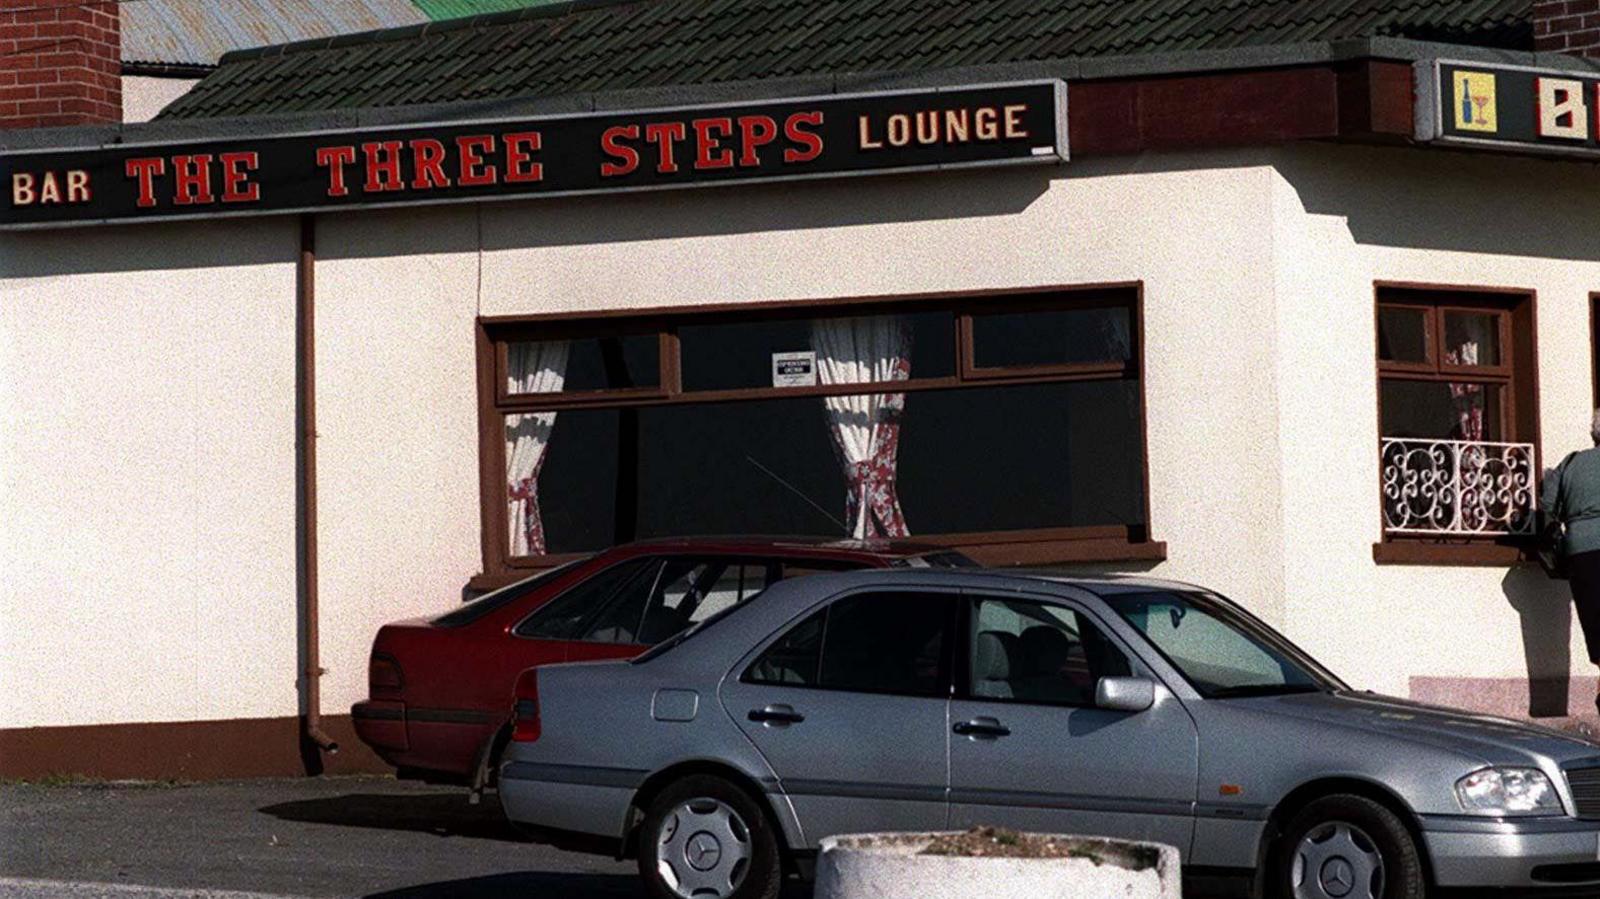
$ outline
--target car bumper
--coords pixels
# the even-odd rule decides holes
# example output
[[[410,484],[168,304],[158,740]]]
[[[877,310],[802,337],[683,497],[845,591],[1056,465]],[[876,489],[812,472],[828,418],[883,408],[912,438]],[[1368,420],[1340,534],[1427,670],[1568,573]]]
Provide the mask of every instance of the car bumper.
[[[634,794],[644,780],[646,772],[559,765],[540,765],[511,760],[501,766],[497,789],[505,815],[514,825],[597,836],[616,837],[622,835]]]
[[[1567,818],[1508,821],[1439,816],[1422,818],[1421,827],[1436,882],[1441,887],[1551,888],[1600,884],[1600,821],[1580,821]]]

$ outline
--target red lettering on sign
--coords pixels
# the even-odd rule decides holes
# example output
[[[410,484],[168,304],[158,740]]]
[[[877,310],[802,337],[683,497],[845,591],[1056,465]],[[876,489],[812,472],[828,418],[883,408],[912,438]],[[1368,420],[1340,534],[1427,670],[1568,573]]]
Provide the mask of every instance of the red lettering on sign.
[[[403,145],[402,141],[363,142],[362,149],[365,159],[365,180],[364,191],[369,192],[397,191],[405,189],[401,173],[400,154]]]
[[[125,170],[127,177],[137,178],[139,194],[137,202],[138,207],[152,207],[156,205],[156,199],[154,193],[154,176],[165,174],[165,160],[158,157],[132,158],[125,161]]]
[[[504,138],[506,158],[506,167],[505,182],[512,183],[541,181],[543,176],[543,164],[531,162],[531,154],[541,149],[541,136],[539,131],[506,134]]]
[[[259,160],[258,153],[251,151],[219,153],[223,184],[222,203],[244,202],[253,202],[259,200],[259,184],[248,182],[248,174],[245,169],[253,171],[258,168]]]
[[[664,122],[647,124],[644,129],[645,139],[656,144],[658,160],[656,168],[659,173],[668,174],[676,172],[678,168],[674,160],[673,143],[686,140],[687,132],[683,122]]]
[[[819,126],[824,122],[823,114],[821,110],[795,113],[786,118],[784,129],[785,137],[793,143],[800,145],[801,149],[789,148],[784,150],[784,162],[790,164],[808,162],[820,157],[823,149],[823,140],[819,134],[803,129],[801,125]]]
[[[443,168],[446,151],[444,145],[438,140],[425,138],[409,141],[413,156],[414,176],[410,186],[414,189],[421,190],[436,187],[449,187],[451,183]]]
[[[694,168],[698,170],[731,168],[735,164],[732,150],[720,147],[720,139],[730,136],[734,127],[731,118],[722,117],[718,118],[693,120],[692,125],[696,134],[696,156]]]
[[[463,186],[475,186],[490,185],[496,183],[498,176],[497,168],[484,160],[482,154],[494,151],[495,139],[492,135],[457,136],[456,141],[460,155],[457,183]]]
[[[316,164],[329,168],[329,185],[326,194],[331,197],[347,196],[349,192],[345,179],[345,166],[354,163],[356,158],[355,146],[318,147],[315,153]]]
[[[613,177],[629,174],[636,170],[640,161],[639,153],[632,146],[619,142],[624,138],[637,141],[641,132],[638,125],[619,125],[606,129],[601,135],[601,147],[603,152],[621,162],[602,162],[600,168],[601,177]]]
[[[760,164],[758,152],[759,148],[774,141],[777,136],[777,124],[771,117],[763,115],[741,116],[738,121],[741,138],[741,152],[739,165],[743,167],[754,167]]]
[[[212,204],[216,201],[211,190],[211,174],[210,165],[213,157],[209,154],[196,154],[194,155],[174,155],[172,159],[175,185],[173,202],[178,205]]]

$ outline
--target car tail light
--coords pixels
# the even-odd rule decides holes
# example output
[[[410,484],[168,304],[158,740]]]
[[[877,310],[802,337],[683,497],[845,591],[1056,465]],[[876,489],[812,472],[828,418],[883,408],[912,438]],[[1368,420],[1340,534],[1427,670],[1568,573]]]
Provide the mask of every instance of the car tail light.
[[[537,669],[528,669],[519,675],[514,692],[513,725],[512,739],[516,742],[530,742],[538,740],[541,734],[541,727],[537,680]]]
[[[369,661],[369,686],[371,690],[398,690],[402,688],[404,682],[401,669],[397,661],[389,656],[381,654],[374,654]]]

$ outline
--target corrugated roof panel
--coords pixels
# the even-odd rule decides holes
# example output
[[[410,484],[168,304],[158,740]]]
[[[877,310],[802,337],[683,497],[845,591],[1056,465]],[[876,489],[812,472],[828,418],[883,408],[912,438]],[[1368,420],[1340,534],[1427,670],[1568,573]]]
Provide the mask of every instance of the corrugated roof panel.
[[[181,65],[215,65],[222,55],[233,50],[427,22],[427,16],[408,0],[168,0],[142,0],[120,4],[123,61]]]

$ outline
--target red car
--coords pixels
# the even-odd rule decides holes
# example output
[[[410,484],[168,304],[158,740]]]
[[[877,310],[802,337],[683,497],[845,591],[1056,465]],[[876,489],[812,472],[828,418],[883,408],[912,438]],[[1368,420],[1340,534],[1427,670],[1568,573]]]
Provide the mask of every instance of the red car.
[[[971,566],[974,562],[946,548],[895,541],[701,539],[641,542],[617,547],[518,582],[433,618],[404,620],[382,626],[375,639],[369,663],[369,699],[352,706],[353,724],[359,737],[405,777],[470,785],[476,793],[491,780],[510,731],[509,714],[516,677],[529,667],[563,662],[631,657],[723,608],[739,603],[780,579],[808,573],[892,566]]]

